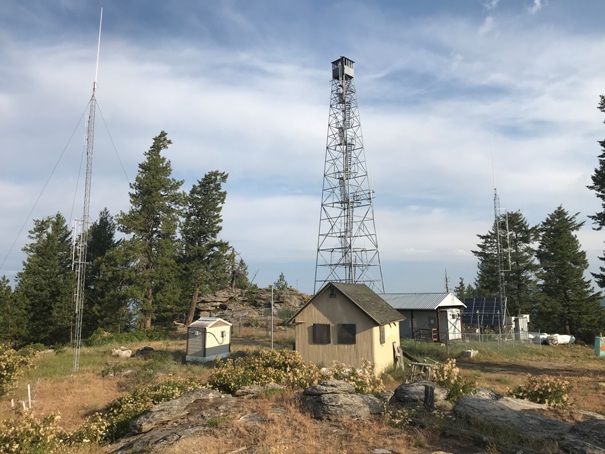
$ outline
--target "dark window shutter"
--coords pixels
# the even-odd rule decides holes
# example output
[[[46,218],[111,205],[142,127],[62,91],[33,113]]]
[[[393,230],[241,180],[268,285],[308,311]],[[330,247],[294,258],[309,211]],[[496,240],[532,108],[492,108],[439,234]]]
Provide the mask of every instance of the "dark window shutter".
[[[380,344],[384,344],[386,341],[385,327],[386,326],[382,325],[379,327],[380,343]]]
[[[356,324],[337,324],[337,336],[339,344],[356,344]]]
[[[330,324],[313,324],[313,344],[331,344],[330,328]]]

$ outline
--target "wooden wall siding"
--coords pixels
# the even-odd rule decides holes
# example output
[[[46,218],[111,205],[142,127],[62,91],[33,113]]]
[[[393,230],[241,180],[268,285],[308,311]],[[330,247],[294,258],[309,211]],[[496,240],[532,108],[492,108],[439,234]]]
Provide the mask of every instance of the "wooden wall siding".
[[[380,346],[379,327],[363,312],[337,291],[336,298],[330,298],[326,291],[296,317],[296,349],[301,355],[304,360],[323,366],[331,366],[334,360],[356,367],[360,367],[364,359],[376,363],[376,355],[380,355],[380,365],[384,362],[383,357],[386,358],[387,345],[389,350],[392,364],[392,340],[395,336],[398,340],[398,330],[391,328],[386,343]],[[338,344],[336,328],[336,324],[355,324],[357,330],[356,345]],[[329,323],[331,327],[331,343],[327,345],[313,345],[312,327],[314,323]]]
[[[399,322],[395,322],[385,326],[385,341],[382,345],[380,342],[380,335],[378,327],[374,330],[374,340],[373,338],[374,351],[373,356],[374,360],[375,372],[378,374],[390,366],[394,363],[394,353],[393,344],[400,346]]]

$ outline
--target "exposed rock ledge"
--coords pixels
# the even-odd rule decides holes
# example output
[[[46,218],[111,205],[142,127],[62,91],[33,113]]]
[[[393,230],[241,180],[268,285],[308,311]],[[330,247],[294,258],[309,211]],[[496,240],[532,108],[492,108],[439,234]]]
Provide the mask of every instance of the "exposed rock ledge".
[[[585,420],[573,424],[548,417],[549,407],[522,400],[499,396],[483,389],[480,394],[463,396],[452,410],[452,415],[457,419],[482,427],[490,426],[518,433],[521,438],[548,449],[536,451],[522,448],[513,452],[519,453],[542,452],[557,452],[567,454],[605,454],[605,417],[598,414],[585,414]],[[132,435],[121,440],[110,448],[110,453],[154,452],[162,447],[205,430],[206,422],[213,418],[230,416],[240,424],[263,424],[268,422],[266,417],[250,411],[247,397],[264,392],[264,387],[248,387],[236,397],[207,389],[195,390],[171,401],[159,404],[131,422]],[[309,387],[300,396],[302,402],[313,417],[320,419],[362,419],[393,409],[405,407],[416,408],[422,405],[425,385],[434,387],[435,407],[444,409],[445,393],[432,382],[419,382],[400,385],[391,395],[386,393],[384,399],[369,395],[356,394],[352,386],[342,381],[328,381]],[[284,408],[271,408],[271,414],[280,414]],[[453,429],[450,434],[465,432],[459,429]]]
[[[546,445],[553,445],[558,446],[559,452],[574,454],[590,454],[605,453],[605,418],[597,414],[591,414],[583,421],[572,424],[550,418],[543,413],[549,413],[546,405],[532,403],[528,401],[506,397],[492,399],[476,395],[465,395],[459,401],[452,411],[455,417],[483,427],[490,426],[501,429],[505,428],[519,434],[521,438]]]

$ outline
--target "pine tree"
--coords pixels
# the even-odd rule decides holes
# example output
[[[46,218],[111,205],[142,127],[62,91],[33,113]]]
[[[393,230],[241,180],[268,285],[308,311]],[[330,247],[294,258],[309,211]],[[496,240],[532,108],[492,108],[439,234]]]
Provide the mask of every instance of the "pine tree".
[[[107,265],[111,263],[109,253],[116,248],[119,243],[115,238],[117,225],[106,207],[99,214],[98,220],[91,225],[88,235],[86,281],[85,304],[83,316],[83,337],[89,337],[96,329],[101,328],[112,331],[121,331],[125,323],[123,318],[118,315],[123,313],[124,299],[119,297],[118,287],[115,282],[108,282],[103,271],[107,269]]]
[[[172,142],[168,138],[166,132],[162,131],[153,140],[153,144],[145,154],[145,161],[140,164],[135,182],[131,184],[130,200],[131,208],[127,213],[121,212],[118,218],[119,230],[130,235],[123,250],[127,252],[132,270],[131,295],[140,312],[141,327],[147,330],[152,328],[152,320],[166,324],[179,310],[179,278],[176,263],[176,234],[183,197],[180,188],[183,182],[171,177],[172,171],[170,162],[162,154]]]
[[[182,261],[190,290],[191,298],[185,322],[188,326],[193,320],[195,310],[200,294],[205,294],[226,287],[229,281],[229,255],[230,247],[227,242],[219,240],[218,236],[222,229],[222,210],[227,194],[222,188],[228,177],[227,173],[216,171],[211,171],[195,184],[188,195],[183,224],[181,232],[183,245]]]
[[[601,211],[587,217],[593,220],[595,230],[601,230],[605,225],[605,140],[599,142],[601,148],[601,153],[598,157],[599,164],[591,178],[592,180],[592,185],[588,185],[587,188],[595,192],[595,195],[601,200]],[[597,283],[600,288],[605,288],[605,267],[601,266],[599,268],[600,273],[592,273]],[[605,96],[601,95],[598,109],[603,113],[605,113]],[[605,263],[605,254],[598,259]]]
[[[580,249],[580,244],[574,232],[578,231],[585,223],[577,221],[578,212],[572,216],[560,205],[553,213],[549,214],[540,227],[540,242],[536,253],[541,269],[539,274],[542,297],[540,304],[536,309],[537,314],[532,319],[542,331],[572,334],[586,341],[591,341],[598,330],[603,328],[603,310],[599,303],[600,294],[594,292],[588,279],[583,276],[588,267],[586,253]]]
[[[248,269],[247,265],[241,256],[240,259],[236,261],[235,257],[236,255],[235,249],[232,250],[231,261],[230,284],[231,288],[236,289],[234,288],[243,289],[248,289],[252,284],[248,277]]]
[[[520,313],[527,312],[535,300],[537,291],[535,274],[538,269],[534,259],[534,244],[537,239],[537,229],[529,225],[519,210],[500,216],[498,230],[495,221],[491,230],[485,235],[477,235],[482,240],[478,245],[479,250],[471,252],[479,258],[477,278],[475,284],[478,297],[500,297],[499,278],[499,264],[497,252],[497,235],[499,230],[505,286],[505,293],[507,300],[507,307],[509,314],[516,315]]]
[[[3,275],[0,279],[0,343],[6,343],[16,346],[21,346],[26,342],[27,326],[27,312],[23,306],[23,302],[14,294],[7,277]]]
[[[458,285],[453,289],[453,292],[456,297],[463,302],[467,298],[471,298],[475,297],[475,290],[471,284],[465,284],[464,278],[460,277]]]
[[[34,221],[34,227],[29,233],[29,237],[32,241],[22,249],[27,255],[23,270],[17,274],[16,297],[26,305],[29,316],[27,341],[32,342],[40,342],[48,345],[57,343],[63,344],[71,341],[71,331],[73,324],[73,290],[74,280],[71,268],[71,237],[65,218],[59,212],[54,216]]]
[[[139,291],[135,286],[137,275],[137,270],[131,266],[134,253],[131,242],[121,241],[113,248],[109,250],[99,262],[99,274],[94,282],[95,289],[102,297],[95,302],[99,305],[93,307],[98,323],[99,328],[112,333],[118,333],[136,327],[136,322],[140,320],[137,307],[133,307],[132,303],[139,296]]]
[[[276,290],[284,290],[290,287],[289,286],[289,285],[285,278],[285,276],[283,272],[281,272],[279,277],[277,281],[276,280],[272,287]]]

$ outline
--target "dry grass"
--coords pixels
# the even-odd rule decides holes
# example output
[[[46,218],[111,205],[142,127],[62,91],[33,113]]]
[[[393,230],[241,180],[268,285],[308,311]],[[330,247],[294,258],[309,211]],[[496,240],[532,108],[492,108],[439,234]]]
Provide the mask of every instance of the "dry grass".
[[[43,417],[53,414],[61,415],[60,424],[66,430],[73,430],[80,426],[88,414],[103,407],[123,393],[118,390],[118,381],[114,379],[107,379],[91,373],[78,374],[60,379],[42,380],[31,383],[32,408],[38,417]],[[21,401],[27,402],[27,383],[22,381],[13,392],[0,401],[0,419],[5,419],[13,414],[11,407],[11,399],[15,400],[17,407],[22,407]]]
[[[170,454],[207,452],[229,453],[245,447],[254,449],[254,453],[288,453],[315,454],[319,452],[344,453],[365,453],[377,448],[387,449],[395,453],[429,453],[440,449],[454,453],[464,453],[466,448],[453,445],[451,440],[441,440],[432,431],[409,427],[393,427],[386,418],[343,423],[314,420],[299,410],[295,399],[290,396],[278,394],[262,399],[252,399],[247,402],[246,411],[264,415],[267,423],[253,424],[240,421],[241,413],[207,423],[197,435],[158,451]],[[82,349],[81,371],[76,374],[71,373],[71,354],[67,352],[58,355],[42,356],[36,370],[29,372],[12,395],[0,400],[0,419],[11,416],[10,397],[20,400],[27,399],[27,383],[31,383],[35,414],[41,416],[59,412],[61,416],[61,426],[70,431],[80,426],[87,415],[101,408],[142,381],[157,380],[178,376],[197,377],[202,383],[212,365],[185,365],[181,362],[187,342],[182,336],[166,341],[126,345],[134,350],[145,345],[151,346],[159,352],[154,364],[140,359],[120,360],[110,357],[111,346]],[[545,374],[565,377],[572,382],[572,408],[602,412],[605,407],[605,359],[595,357],[592,348],[579,346],[570,347],[517,347],[513,350],[478,345],[473,347],[481,352],[474,360],[457,360],[463,375],[476,379],[480,385],[503,393],[525,382],[527,374],[538,375]],[[235,328],[232,350],[233,355],[271,345],[264,329],[243,326],[239,334]],[[130,375],[102,376],[102,369],[119,370],[152,364],[153,374],[138,372]],[[290,329],[274,331],[274,345],[290,345],[294,332]],[[456,351],[434,346],[435,350],[419,351],[419,357],[427,356],[442,360],[438,355],[446,353],[456,356]],[[83,446],[69,450],[69,454],[100,454],[104,449],[92,446]],[[553,416],[572,421],[575,416],[565,412],[552,412]],[[393,390],[400,382],[391,378],[386,385]]]
[[[250,400],[249,411],[264,416],[266,423],[252,424],[238,421],[239,415],[234,415],[233,419],[221,422],[219,426],[196,436],[182,440],[171,446],[158,451],[167,454],[192,454],[201,452],[224,453],[234,453],[241,449],[254,449],[254,453],[283,453],[314,454],[326,452],[335,453],[366,453],[378,448],[387,449],[395,453],[423,453],[436,451],[434,446],[431,450],[425,437],[420,437],[412,428],[403,429],[389,426],[383,418],[362,421],[330,422],[313,420],[298,408],[296,401],[291,397],[282,396],[278,399]]]
[[[572,347],[562,346],[535,346],[533,351],[528,354],[508,357],[504,356],[493,358],[487,355],[480,355],[475,359],[464,361],[459,359],[458,364],[467,375],[476,378],[480,386],[491,388],[505,395],[511,389],[526,382],[528,374],[535,375],[548,375],[565,378],[571,382],[570,401],[573,409],[597,412],[605,412],[605,359],[596,357],[592,347],[576,345]]]

